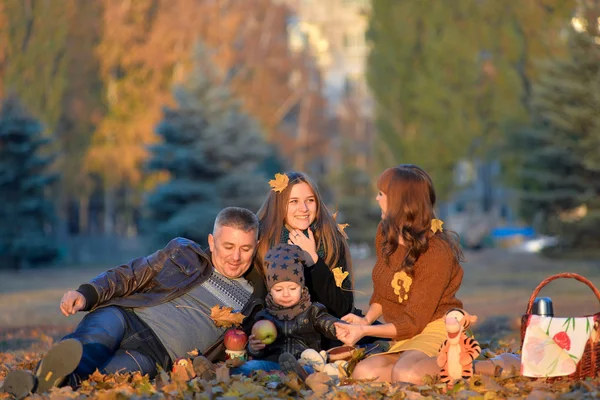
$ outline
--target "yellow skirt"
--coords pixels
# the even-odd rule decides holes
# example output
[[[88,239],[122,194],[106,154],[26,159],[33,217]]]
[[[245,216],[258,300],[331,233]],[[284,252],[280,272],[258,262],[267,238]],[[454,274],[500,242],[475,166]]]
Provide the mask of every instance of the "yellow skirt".
[[[444,318],[439,319],[431,322],[424,328],[422,332],[411,338],[395,342],[391,346],[387,352],[375,354],[373,356],[398,353],[410,350],[417,350],[422,352],[431,357],[437,356],[442,345],[447,336]]]

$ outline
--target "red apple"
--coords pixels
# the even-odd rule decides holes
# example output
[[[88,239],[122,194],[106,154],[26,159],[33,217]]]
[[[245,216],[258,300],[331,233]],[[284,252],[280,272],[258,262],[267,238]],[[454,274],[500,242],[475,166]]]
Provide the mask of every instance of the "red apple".
[[[264,344],[268,345],[273,343],[277,336],[277,331],[276,327],[274,323],[270,321],[265,319],[257,322],[253,325],[251,333],[254,335],[256,339],[261,340]]]
[[[224,340],[224,344],[226,349],[230,350],[239,351],[244,350],[248,341],[248,337],[244,331],[237,329],[230,329],[225,333]]]

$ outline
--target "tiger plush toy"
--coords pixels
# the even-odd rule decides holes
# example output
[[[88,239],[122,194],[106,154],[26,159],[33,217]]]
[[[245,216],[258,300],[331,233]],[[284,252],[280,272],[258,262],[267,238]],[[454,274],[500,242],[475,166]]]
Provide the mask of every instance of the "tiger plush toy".
[[[448,389],[452,388],[456,380],[470,378],[473,374],[473,360],[478,357],[481,352],[480,344],[472,338],[468,337],[465,333],[472,323],[477,322],[477,316],[468,314],[465,310],[454,308],[446,313],[445,320],[445,324],[448,337],[441,346],[437,360],[438,367],[441,367],[440,378],[442,382],[447,384]]]

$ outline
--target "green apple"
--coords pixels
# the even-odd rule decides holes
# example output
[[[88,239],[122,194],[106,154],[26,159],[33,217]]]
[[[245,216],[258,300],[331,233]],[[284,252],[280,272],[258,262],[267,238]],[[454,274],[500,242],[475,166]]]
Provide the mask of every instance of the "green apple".
[[[254,337],[259,340],[263,343],[267,345],[272,344],[276,340],[277,334],[277,329],[274,323],[270,321],[265,319],[256,322],[253,326],[251,332]]]

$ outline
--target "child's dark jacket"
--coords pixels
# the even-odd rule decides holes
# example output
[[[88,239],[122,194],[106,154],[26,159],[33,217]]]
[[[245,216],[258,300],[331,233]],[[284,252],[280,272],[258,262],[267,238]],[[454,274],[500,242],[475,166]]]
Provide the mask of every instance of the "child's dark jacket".
[[[277,337],[274,343],[268,345],[262,350],[256,353],[249,349],[249,354],[255,358],[277,362],[280,354],[284,352],[288,352],[298,358],[304,350],[310,348],[321,351],[321,334],[328,338],[333,339],[337,338],[334,323],[339,322],[344,323],[339,319],[327,313],[326,307],[319,303],[312,303],[307,309],[290,320],[285,321],[271,315],[265,308],[256,314],[255,321],[267,319],[274,323],[277,329]]]

